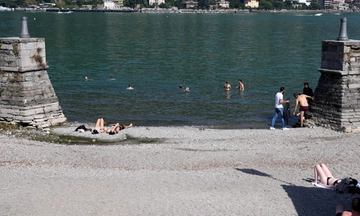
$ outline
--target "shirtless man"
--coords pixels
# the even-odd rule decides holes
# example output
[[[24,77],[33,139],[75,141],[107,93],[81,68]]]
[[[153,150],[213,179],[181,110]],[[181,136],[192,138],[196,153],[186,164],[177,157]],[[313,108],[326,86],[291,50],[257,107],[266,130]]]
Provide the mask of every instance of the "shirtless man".
[[[231,84],[230,86],[229,81],[225,81],[227,82],[224,84],[224,88],[227,92],[228,91],[231,89]]]
[[[303,94],[293,93],[295,94],[293,94],[296,99],[296,101],[294,109],[293,115],[295,115],[298,105],[300,104],[300,126],[303,127],[303,121],[305,111],[308,111],[309,107],[307,100],[307,98],[309,98],[313,100],[313,97]]]

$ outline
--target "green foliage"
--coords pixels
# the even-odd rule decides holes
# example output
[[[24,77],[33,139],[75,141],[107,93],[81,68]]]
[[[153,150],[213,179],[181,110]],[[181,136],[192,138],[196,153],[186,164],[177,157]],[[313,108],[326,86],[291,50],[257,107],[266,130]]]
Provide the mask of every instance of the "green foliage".
[[[310,9],[317,10],[323,9],[323,5],[322,7],[319,3],[315,2],[311,2],[310,7],[309,5]]]
[[[134,8],[136,5],[136,4],[135,0],[124,0],[123,5],[124,3],[125,8],[126,7]]]
[[[285,8],[289,10],[292,9],[293,9],[292,3],[293,2],[288,0],[284,2],[284,4]]]
[[[198,0],[198,8],[201,9],[209,9],[210,5],[210,1],[208,0]]]
[[[260,9],[271,10],[275,9],[274,8],[273,4],[270,2],[266,0],[262,0],[264,1],[260,1],[259,6]]]
[[[229,3],[229,7],[232,8],[239,8],[244,9],[245,7],[244,0],[230,0]]]
[[[0,5],[6,7],[15,8],[19,6],[24,7],[28,6],[28,4],[24,1],[26,0],[0,0]]]

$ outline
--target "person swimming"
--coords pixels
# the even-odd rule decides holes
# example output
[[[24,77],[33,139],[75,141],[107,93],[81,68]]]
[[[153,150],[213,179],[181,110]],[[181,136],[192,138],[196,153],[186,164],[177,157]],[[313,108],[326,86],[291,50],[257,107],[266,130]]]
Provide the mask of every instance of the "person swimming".
[[[133,90],[134,89],[130,83],[127,88],[127,90]]]

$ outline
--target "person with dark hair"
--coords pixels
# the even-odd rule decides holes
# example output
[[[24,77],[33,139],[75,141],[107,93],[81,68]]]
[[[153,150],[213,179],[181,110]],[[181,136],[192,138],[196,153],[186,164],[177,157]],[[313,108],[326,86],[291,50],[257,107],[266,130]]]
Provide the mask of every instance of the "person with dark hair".
[[[346,211],[345,212],[342,205],[337,205],[336,208],[336,215],[334,216],[360,216],[360,198],[353,198],[352,201],[352,212]]]
[[[309,110],[309,106],[307,100],[307,98],[309,98],[313,99],[313,97],[303,94],[293,93],[295,94],[293,94],[296,99],[293,115],[295,115],[298,107],[300,104],[300,110],[299,108],[300,114],[300,127],[303,127],[304,117],[304,113]]]
[[[230,86],[229,81],[226,81],[225,85],[224,83],[224,90],[228,91],[231,90],[231,84]]]
[[[130,83],[127,88],[127,90],[133,90],[134,89]]]
[[[275,95],[275,109],[274,116],[273,116],[270,128],[270,130],[275,130],[274,125],[279,113],[281,115],[282,123],[283,130],[289,130],[286,126],[284,114],[283,104],[289,102],[289,100],[283,100],[283,95],[285,91],[285,88],[283,87],[281,87],[279,92]]]
[[[117,123],[109,128],[107,130],[104,126],[104,122],[103,118],[99,118],[96,123],[95,129],[91,130],[92,134],[105,133],[107,133],[111,135],[118,133],[121,130],[129,128],[133,126],[133,124],[131,124],[127,126]]]
[[[314,168],[314,180],[313,185],[319,184],[324,187],[331,188],[340,193],[359,193],[359,188],[358,190],[359,185],[357,180],[351,177],[346,177],[342,179],[338,179],[334,177],[325,164],[321,163],[323,164],[316,164]]]
[[[306,82],[304,83],[303,94],[307,95],[311,97],[313,97],[313,91],[309,86],[308,82]]]
[[[237,86],[238,90],[243,91],[244,91],[244,85],[241,79],[239,79],[238,82],[239,85]]]
[[[132,127],[132,124],[128,125],[128,126],[117,123],[116,124],[107,129],[106,132],[107,133],[111,135],[117,134],[120,131],[124,129],[126,129]]]

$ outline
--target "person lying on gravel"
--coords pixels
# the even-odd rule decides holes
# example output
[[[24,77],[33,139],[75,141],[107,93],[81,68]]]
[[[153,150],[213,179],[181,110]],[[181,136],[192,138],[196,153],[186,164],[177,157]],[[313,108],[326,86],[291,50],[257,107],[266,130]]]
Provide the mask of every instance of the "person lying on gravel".
[[[107,132],[106,131],[106,129],[104,127],[104,122],[103,118],[99,118],[99,120],[98,118],[94,129],[92,129],[92,133],[94,134]]]
[[[357,180],[353,178],[349,177],[344,178],[342,179],[338,179],[333,176],[325,164],[316,164],[314,168],[314,179],[315,183],[321,184],[322,186],[335,189],[338,192],[342,193],[346,192],[353,193],[358,193],[359,190],[360,192],[360,185],[359,185]],[[319,180],[320,177],[320,182]]]
[[[124,129],[126,129],[132,127],[132,122],[131,124],[127,126],[117,123],[116,124],[112,126],[108,129],[105,131],[111,135],[116,134],[120,131]]]
[[[92,130],[92,134],[105,133],[105,132],[110,134],[111,135],[116,134],[121,130],[129,128],[133,126],[132,124],[125,126],[127,125],[124,125],[117,123],[109,128],[107,130],[104,126],[104,122],[103,118],[99,118],[96,123],[95,129]]]

